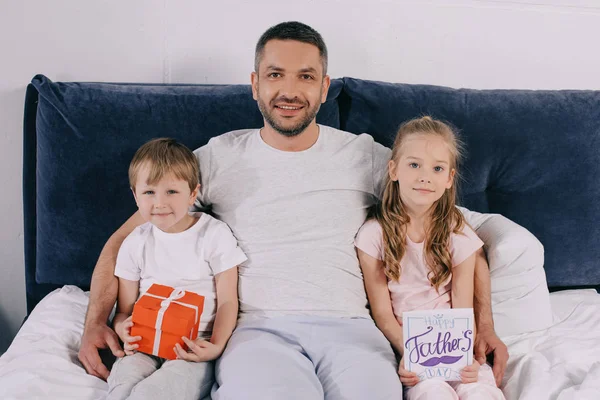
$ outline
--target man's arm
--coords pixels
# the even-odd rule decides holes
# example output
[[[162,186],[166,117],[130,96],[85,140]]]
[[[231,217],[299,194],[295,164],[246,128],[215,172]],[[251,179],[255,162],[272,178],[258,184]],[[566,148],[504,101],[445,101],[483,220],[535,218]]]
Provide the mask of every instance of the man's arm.
[[[108,378],[109,372],[101,360],[97,351],[101,348],[109,348],[115,356],[120,357],[124,354],[119,344],[117,335],[106,323],[117,297],[118,289],[118,281],[114,274],[117,255],[123,241],[135,228],[143,223],[142,216],[137,212],[128,219],[109,239],[102,250],[92,276],[90,291],[90,297],[81,344],[78,356],[84,367],[88,373],[105,380]]]
[[[479,249],[476,254],[476,258],[474,284],[474,312],[478,334],[475,340],[475,357],[480,364],[486,363],[486,354],[493,353],[494,358],[493,365],[493,370],[497,386],[500,386],[506,367],[508,359],[508,351],[506,346],[495,333],[491,305],[491,282],[487,260],[483,249]]]

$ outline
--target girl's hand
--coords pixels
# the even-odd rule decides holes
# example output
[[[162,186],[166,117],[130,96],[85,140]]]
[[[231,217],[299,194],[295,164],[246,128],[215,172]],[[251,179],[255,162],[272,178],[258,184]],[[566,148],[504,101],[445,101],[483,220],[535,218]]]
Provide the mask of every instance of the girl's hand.
[[[135,343],[142,339],[140,335],[135,337],[130,336],[130,328],[134,325],[132,321],[132,316],[130,316],[122,322],[117,324],[115,327],[115,331],[123,342],[124,346],[123,347],[125,355],[131,355],[135,354],[136,350],[139,346],[139,345]]]
[[[477,382],[480,366],[479,362],[475,359],[474,359],[472,364],[465,367],[461,370],[461,382],[464,383],[472,383]]]
[[[419,378],[416,373],[412,372],[410,372],[404,368],[404,358],[402,357],[400,361],[398,373],[400,377],[401,383],[405,386],[414,386],[419,382]]]
[[[178,344],[176,344],[174,350],[177,355],[177,359],[195,362],[200,362],[216,360],[222,353],[225,348],[214,344],[209,341],[205,340],[199,338],[193,341],[186,337],[181,337],[190,350],[187,352]]]

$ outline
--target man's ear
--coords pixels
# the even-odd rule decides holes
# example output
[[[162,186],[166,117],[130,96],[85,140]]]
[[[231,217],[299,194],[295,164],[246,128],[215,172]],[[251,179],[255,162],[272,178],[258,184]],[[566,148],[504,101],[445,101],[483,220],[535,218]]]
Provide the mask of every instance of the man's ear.
[[[258,100],[258,73],[256,72],[252,72],[251,75],[251,79],[252,93],[254,100]]]
[[[324,79],[323,77],[322,90],[322,94],[321,103],[325,103],[327,99],[327,96],[331,81],[329,75],[325,75]]]

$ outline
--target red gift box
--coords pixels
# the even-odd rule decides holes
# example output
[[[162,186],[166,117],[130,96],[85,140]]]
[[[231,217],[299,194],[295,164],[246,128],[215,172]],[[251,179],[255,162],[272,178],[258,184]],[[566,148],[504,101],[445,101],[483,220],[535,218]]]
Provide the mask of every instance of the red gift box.
[[[135,304],[133,309],[132,320],[134,324],[130,332],[131,336],[141,336],[141,340],[136,343],[140,346],[137,351],[167,359],[176,359],[174,348],[177,342],[187,351],[187,346],[183,343],[182,336],[195,340],[198,335],[198,328],[204,304],[204,296],[194,293],[154,283],[139,299]]]

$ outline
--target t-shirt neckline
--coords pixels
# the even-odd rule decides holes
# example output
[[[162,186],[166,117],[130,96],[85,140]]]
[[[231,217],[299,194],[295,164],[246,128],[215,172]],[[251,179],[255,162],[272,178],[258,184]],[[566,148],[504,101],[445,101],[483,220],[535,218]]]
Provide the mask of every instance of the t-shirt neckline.
[[[255,134],[256,138],[261,145],[271,151],[281,154],[288,154],[290,155],[299,154],[297,155],[310,153],[310,152],[315,150],[320,144],[322,142],[323,130],[324,126],[320,124],[316,124],[319,130],[317,139],[313,145],[308,148],[304,150],[298,151],[291,151],[281,150],[274,147],[266,143],[263,139],[260,134],[262,128],[256,129]]]

